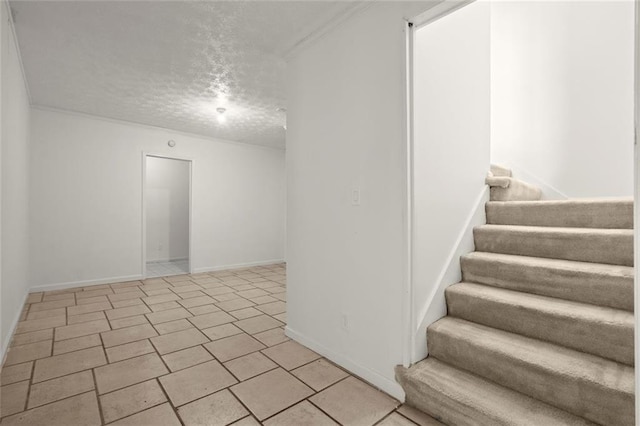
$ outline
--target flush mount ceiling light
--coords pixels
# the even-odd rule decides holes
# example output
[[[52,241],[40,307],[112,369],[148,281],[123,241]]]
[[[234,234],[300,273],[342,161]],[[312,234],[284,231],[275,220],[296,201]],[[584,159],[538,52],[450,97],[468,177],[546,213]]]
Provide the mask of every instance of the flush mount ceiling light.
[[[216,109],[216,110],[218,113],[217,117],[218,123],[224,123],[226,120],[226,116],[224,115],[226,111],[226,108],[220,108],[222,107]]]

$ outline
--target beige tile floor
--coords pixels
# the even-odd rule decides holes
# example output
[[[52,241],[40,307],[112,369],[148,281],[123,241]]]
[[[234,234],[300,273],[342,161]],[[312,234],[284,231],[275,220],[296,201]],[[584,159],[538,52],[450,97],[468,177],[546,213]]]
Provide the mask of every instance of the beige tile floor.
[[[284,264],[245,269],[177,276],[30,294],[1,372],[0,413],[2,425],[150,425],[345,425],[433,425],[430,420],[379,391],[284,335],[286,319],[286,276]]]

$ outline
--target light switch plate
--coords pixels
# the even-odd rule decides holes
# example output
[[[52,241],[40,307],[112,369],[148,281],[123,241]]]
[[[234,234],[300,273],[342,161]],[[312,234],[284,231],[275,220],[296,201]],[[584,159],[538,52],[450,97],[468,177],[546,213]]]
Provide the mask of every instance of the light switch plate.
[[[353,189],[352,192],[352,205],[357,206],[361,205],[360,204],[360,190],[358,189]]]

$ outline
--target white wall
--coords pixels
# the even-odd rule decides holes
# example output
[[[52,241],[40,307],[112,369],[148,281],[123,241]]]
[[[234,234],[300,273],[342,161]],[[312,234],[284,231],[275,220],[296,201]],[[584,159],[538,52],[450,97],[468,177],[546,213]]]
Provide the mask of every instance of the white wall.
[[[29,186],[29,130],[30,112],[28,95],[12,30],[6,5],[3,1],[0,5],[1,77],[2,104],[1,109],[1,180],[2,184],[1,195],[1,251],[2,257],[0,298],[1,302],[1,338],[3,353],[11,333],[21,311],[29,287],[29,230],[28,226],[29,208],[28,190]]]
[[[464,239],[462,233],[475,223],[469,220],[478,209],[484,211],[485,178],[490,166],[490,51],[491,5],[487,2],[475,2],[415,31],[414,48],[413,244],[413,268],[415,327],[414,362],[426,357],[426,325],[447,314],[443,289],[461,279],[458,248],[462,246],[467,251],[473,251],[473,239],[470,231]]]
[[[146,162],[146,186],[145,191],[146,209],[146,262],[188,259],[189,253],[189,197],[190,163],[186,161],[148,156]]]
[[[192,205],[193,249],[191,264],[195,272],[228,266],[282,260],[284,241],[285,173],[284,151],[196,137],[160,129],[47,110],[32,109],[31,258],[32,286],[86,282],[97,282],[136,278],[140,276],[142,264],[142,152],[193,159]],[[175,149],[167,146],[169,138],[177,142]]]
[[[571,197],[628,196],[633,195],[633,109],[634,1],[585,2],[515,2],[494,2],[492,8],[492,77],[493,97],[492,120],[492,162],[506,164],[524,172],[523,178],[531,177],[552,188],[555,193]]]
[[[430,3],[373,2],[369,7],[292,57],[288,65],[287,200],[288,334],[395,396],[402,398],[404,393],[394,379],[394,366],[403,363],[403,334],[405,330],[403,304],[407,268],[406,209],[406,143],[404,113],[405,38],[403,18],[413,17],[428,7]],[[359,188],[361,195],[360,205],[352,205],[352,192]]]

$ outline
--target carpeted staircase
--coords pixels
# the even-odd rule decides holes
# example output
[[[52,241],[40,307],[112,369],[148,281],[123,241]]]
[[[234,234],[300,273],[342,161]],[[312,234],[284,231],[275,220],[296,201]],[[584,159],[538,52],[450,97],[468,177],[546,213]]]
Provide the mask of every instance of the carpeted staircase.
[[[486,206],[487,224],[474,229],[476,251],[461,258],[463,281],[446,289],[448,315],[430,326],[427,333],[429,357],[408,369],[398,368],[396,377],[406,391],[406,402],[448,425],[634,425],[633,200],[588,200],[540,201],[541,190],[512,178],[509,170],[493,167],[487,182],[491,188],[491,200]]]

